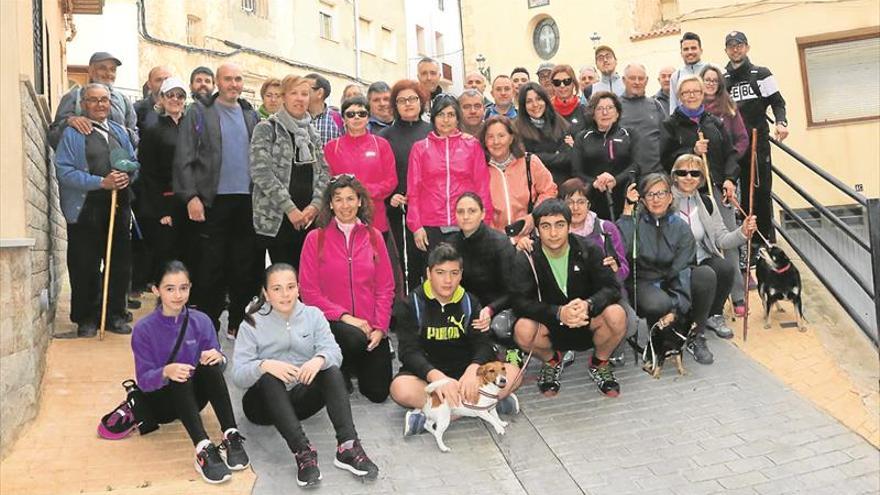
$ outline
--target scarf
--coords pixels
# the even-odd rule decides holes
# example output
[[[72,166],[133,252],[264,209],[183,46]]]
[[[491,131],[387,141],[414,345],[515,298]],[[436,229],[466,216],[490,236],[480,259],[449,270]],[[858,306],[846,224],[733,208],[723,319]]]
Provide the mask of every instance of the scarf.
[[[504,159],[499,162],[494,159],[495,158],[490,158],[489,163],[497,167],[502,171],[504,171],[508,165],[509,165],[514,161],[514,157],[512,153]]]
[[[596,221],[597,215],[592,211],[588,211],[583,226],[577,229],[573,228],[571,229],[572,233],[579,235],[583,237],[587,237],[591,235],[594,229]]]
[[[555,97],[552,99],[552,103],[557,112],[564,117],[570,116],[580,104],[580,100],[575,95],[567,102],[562,102],[559,98]]]
[[[701,104],[697,109],[691,110],[687,108],[683,105],[680,105],[677,107],[679,111],[687,117],[695,122],[699,122],[699,121],[705,110],[705,106]]]
[[[312,154],[312,143],[317,142],[318,137],[317,132],[311,124],[312,119],[308,112],[300,119],[294,117],[282,106],[280,110],[274,114],[275,119],[290,133],[293,135],[297,156],[296,162],[300,164],[305,164],[314,162],[316,158]]]
[[[541,118],[536,119],[531,117],[529,117],[530,120],[533,125],[538,129],[543,129],[545,124],[545,119]]]

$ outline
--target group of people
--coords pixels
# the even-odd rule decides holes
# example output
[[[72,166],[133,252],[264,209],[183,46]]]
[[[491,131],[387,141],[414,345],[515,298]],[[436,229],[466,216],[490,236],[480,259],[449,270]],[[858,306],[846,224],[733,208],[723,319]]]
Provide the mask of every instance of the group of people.
[[[132,339],[138,382],[162,421],[181,419],[196,448],[196,468],[208,482],[221,482],[249,464],[232,412],[218,337],[221,312],[228,311],[227,336],[235,341],[231,377],[245,391],[242,408],[249,422],[275,426],[296,458],[298,483],[305,486],[321,481],[316,452],[300,423],[326,406],[337,437],[336,466],[371,479],[379,472],[362,448],[348,401],[354,386],[373,403],[391,398],[406,409],[404,435],[424,430],[425,385],[443,379],[438,398],[454,405],[478,400],[478,366],[501,357],[510,376],[518,376],[526,353],[542,361],[537,386],[545,396],[559,393],[567,351],[593,350],[586,367],[600,392],[613,398],[621,392],[612,365],[620,360],[625,336],[644,345],[647,328],[676,325],[688,333],[687,347],[698,363],[712,364],[705,333],[732,338],[722,312],[728,299],[739,316],[746,288],[738,284],[739,249],[757,229],[772,240],[767,106],[773,109],[778,139],[786,137],[785,104],[770,71],[749,62],[747,36],[735,30],[726,36],[727,68],[701,62],[701,37],[686,32],[679,41],[684,67],[661,69],[659,93],[648,97],[646,67],[630,62],[619,76],[614,50],[604,45],[595,50],[596,68],[540,64],[536,83],[522,66],[491,80],[491,101],[483,94],[488,83],[480,73],[467,74],[467,88],[459,97],[442,92],[439,63],[427,57],[419,62],[417,79],[346,88],[339,109],[328,105],[331,83],[318,73],[265,80],[258,110],[242,98],[242,68],[232,63],[192,71],[188,87],[162,66],[151,70],[145,87],[149,94],[135,105],[112,88],[119,59],[100,51],[89,62],[90,83],[65,95],[50,130],[68,235],[68,261],[72,292],[71,316],[81,337],[94,336],[100,316],[100,280],[105,242],[112,242],[107,330],[126,335],[128,293],[143,280],[160,300],[156,310],[136,323]],[[751,129],[757,129],[756,215],[737,219],[732,204],[748,190]],[[197,414],[210,401],[223,429],[219,447],[211,442]],[[514,379],[499,397],[497,408],[504,415],[519,412]],[[397,334],[400,369],[394,376],[389,331]],[[113,190],[118,198],[112,239],[107,239]],[[147,256],[132,257],[132,237],[139,239]]]

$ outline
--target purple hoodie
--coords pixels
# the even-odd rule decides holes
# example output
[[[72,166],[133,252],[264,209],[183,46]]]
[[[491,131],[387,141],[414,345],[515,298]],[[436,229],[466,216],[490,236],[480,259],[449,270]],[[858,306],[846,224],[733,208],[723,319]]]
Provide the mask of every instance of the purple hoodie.
[[[606,252],[605,245],[601,230],[603,229],[606,234],[610,236],[612,244],[616,253],[616,257],[618,261],[619,268],[616,274],[619,281],[623,282],[629,277],[630,269],[626,251],[620,231],[614,223],[604,220],[599,220],[601,227],[596,223],[596,216],[591,211],[582,229],[578,230],[572,229],[571,233],[578,235],[585,238],[600,248],[606,257],[610,254]],[[587,234],[586,229],[588,224],[593,226],[592,231]]]
[[[154,311],[137,322],[134,327],[131,342],[135,363],[137,384],[145,392],[155,391],[168,384],[168,379],[162,377],[162,372],[174,346],[184,317],[184,312],[176,317],[163,316],[161,307],[157,307]],[[194,309],[188,309],[190,318],[184,339],[173,362],[197,366],[202,352],[211,349],[221,350],[213,324],[206,314]]]

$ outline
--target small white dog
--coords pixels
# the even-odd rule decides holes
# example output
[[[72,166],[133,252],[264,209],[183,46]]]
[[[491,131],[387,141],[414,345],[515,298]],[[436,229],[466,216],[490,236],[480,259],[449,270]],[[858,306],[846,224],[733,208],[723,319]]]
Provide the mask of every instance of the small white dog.
[[[508,424],[500,419],[495,408],[498,402],[498,394],[507,384],[506,370],[501,362],[495,361],[484,364],[478,368],[477,375],[482,381],[479,391],[479,399],[477,404],[469,404],[462,400],[461,406],[452,408],[445,402],[440,401],[434,393],[439,388],[449,381],[441,380],[428,384],[425,389],[427,396],[423,411],[426,418],[425,423],[425,429],[433,434],[440,450],[447,453],[451,450],[443,441],[443,435],[449,426],[452,416],[481,418],[493,426],[497,434],[503,435]]]

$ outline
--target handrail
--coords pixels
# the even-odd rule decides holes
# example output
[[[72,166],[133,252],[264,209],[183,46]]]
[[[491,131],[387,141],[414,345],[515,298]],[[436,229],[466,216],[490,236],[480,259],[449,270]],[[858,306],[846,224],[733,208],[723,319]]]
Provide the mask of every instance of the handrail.
[[[808,160],[808,159],[791,148],[772,137],[769,137],[770,142],[774,144],[802,164],[834,186],[839,190],[853,199],[863,207],[867,207],[867,198],[824,170],[822,168]]]

